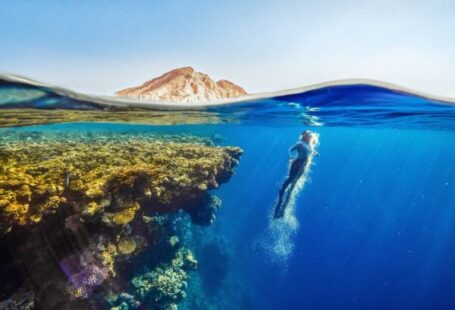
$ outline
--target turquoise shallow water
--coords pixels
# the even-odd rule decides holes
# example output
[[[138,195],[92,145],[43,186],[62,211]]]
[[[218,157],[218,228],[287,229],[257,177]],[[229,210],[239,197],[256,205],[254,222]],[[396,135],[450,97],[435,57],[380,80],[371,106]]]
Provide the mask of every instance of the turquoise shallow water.
[[[200,264],[188,284],[188,297],[179,306],[186,309],[454,309],[455,302],[455,107],[409,95],[363,86],[298,95],[229,107],[215,108],[208,110],[226,119],[236,119],[234,123],[160,126],[81,123],[46,125],[3,130],[50,132],[134,132],[138,134],[154,132],[176,135],[187,134],[209,137],[220,145],[240,146],[245,152],[230,181],[213,191],[223,202],[214,223],[207,227],[193,227],[189,247],[193,248]],[[271,216],[280,186],[286,176],[288,168],[288,149],[296,140],[303,129],[311,129],[320,135],[320,145],[316,148],[320,155],[315,159],[305,186],[298,193],[291,216],[281,221],[272,221]]]

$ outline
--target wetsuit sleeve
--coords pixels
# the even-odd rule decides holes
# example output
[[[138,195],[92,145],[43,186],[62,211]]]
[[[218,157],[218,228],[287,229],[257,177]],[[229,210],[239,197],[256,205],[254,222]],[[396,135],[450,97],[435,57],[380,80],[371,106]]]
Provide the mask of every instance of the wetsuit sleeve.
[[[288,153],[289,151],[289,156],[292,157],[294,151],[296,151],[298,144],[297,144],[293,145],[293,146],[289,148]]]

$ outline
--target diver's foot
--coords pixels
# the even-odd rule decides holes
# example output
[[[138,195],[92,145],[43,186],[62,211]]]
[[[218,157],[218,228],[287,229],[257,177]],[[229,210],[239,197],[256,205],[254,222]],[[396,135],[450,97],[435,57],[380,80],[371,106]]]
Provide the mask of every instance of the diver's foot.
[[[281,207],[282,199],[282,195],[280,194],[277,202],[275,206],[274,211],[273,219],[276,219],[278,217]]]
[[[281,206],[281,202],[280,205],[279,203],[275,209],[275,212],[273,218],[273,219],[277,219],[283,217],[283,208]]]

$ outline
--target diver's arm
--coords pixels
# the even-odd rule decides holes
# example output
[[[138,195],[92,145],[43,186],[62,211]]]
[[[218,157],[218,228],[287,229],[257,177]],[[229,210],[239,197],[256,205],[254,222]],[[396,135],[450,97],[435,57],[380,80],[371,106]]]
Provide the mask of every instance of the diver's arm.
[[[289,151],[289,157],[293,158],[291,157],[293,157],[293,152],[296,151],[298,144],[298,143],[289,148],[288,153]]]
[[[315,145],[306,145],[308,149],[309,153],[309,155],[315,156],[318,157],[319,155],[319,154],[316,150],[314,146]]]

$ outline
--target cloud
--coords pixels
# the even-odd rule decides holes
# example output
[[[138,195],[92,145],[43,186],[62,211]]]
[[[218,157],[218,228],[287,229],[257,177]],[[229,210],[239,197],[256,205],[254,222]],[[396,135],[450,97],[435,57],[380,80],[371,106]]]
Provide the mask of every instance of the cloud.
[[[382,80],[393,83],[438,95],[455,96],[455,90],[452,86],[455,85],[455,77],[452,72],[455,68],[452,55],[454,55],[455,50],[452,48],[445,48],[432,50],[418,49],[406,47],[396,47],[390,49],[384,50],[360,60],[355,70],[346,69],[347,74],[363,77]]]

